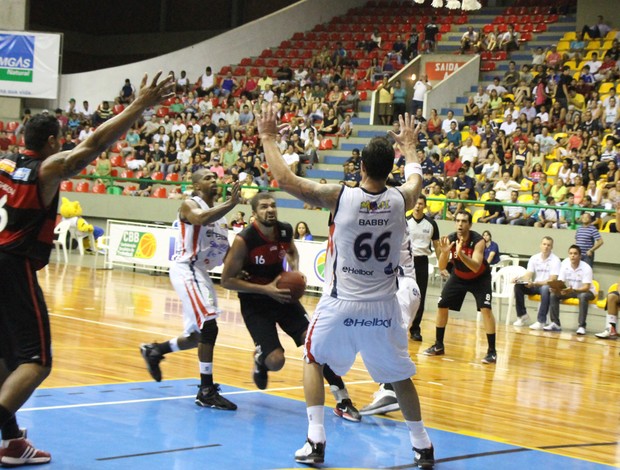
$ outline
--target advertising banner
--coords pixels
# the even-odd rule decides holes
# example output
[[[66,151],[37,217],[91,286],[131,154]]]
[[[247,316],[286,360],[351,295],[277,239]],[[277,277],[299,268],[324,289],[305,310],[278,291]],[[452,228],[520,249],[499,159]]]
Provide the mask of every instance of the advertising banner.
[[[57,99],[58,95],[62,35],[30,32],[16,32],[0,31],[0,96]]]
[[[108,221],[107,232],[109,238],[106,256],[106,265],[135,266],[155,271],[166,271],[171,267],[177,231],[176,227],[118,221]],[[300,271],[306,276],[308,289],[319,291],[323,284],[327,242],[301,241],[294,241],[300,256],[299,267]],[[219,279],[223,267],[219,266],[209,272]],[[232,246],[236,233],[230,230],[228,234],[229,242]]]
[[[427,75],[429,80],[434,81],[439,81],[443,80],[453,73],[457,71],[465,62],[461,61],[428,61],[425,65],[425,71]]]

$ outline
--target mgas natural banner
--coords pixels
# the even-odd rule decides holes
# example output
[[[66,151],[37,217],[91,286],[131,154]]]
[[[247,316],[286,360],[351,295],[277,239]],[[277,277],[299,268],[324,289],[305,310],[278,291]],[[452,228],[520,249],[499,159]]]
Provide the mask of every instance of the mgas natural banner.
[[[0,96],[54,99],[58,98],[61,38],[61,34],[52,34],[29,32],[16,32],[0,31]]]

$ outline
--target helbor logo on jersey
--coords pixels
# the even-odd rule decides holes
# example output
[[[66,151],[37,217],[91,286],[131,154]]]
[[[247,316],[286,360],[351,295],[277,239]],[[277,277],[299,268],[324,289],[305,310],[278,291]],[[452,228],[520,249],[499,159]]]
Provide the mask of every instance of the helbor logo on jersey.
[[[24,35],[0,34],[0,80],[6,81],[29,82],[33,82],[34,55],[35,47],[35,36]]]
[[[391,328],[392,319],[384,319],[376,318],[364,320],[365,319],[360,319],[346,318],[343,323],[345,327],[378,327]]]
[[[390,199],[378,203],[375,201],[362,201],[360,204],[360,208],[359,213],[373,213],[390,212]]]

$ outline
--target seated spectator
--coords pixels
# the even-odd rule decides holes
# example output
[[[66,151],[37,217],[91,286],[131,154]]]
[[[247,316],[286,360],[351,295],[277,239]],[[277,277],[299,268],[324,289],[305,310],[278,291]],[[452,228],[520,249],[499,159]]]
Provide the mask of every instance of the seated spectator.
[[[342,122],[339,127],[337,134],[337,136],[346,138],[347,140],[352,134],[354,126],[351,120],[351,115],[347,114]]]
[[[240,192],[240,198],[242,203],[248,204],[255,195],[259,192],[258,185],[253,181],[253,177],[252,173],[241,173],[239,179],[242,185]],[[243,181],[240,177],[244,176]]]
[[[351,162],[345,165],[343,183],[344,184],[350,187],[358,187],[361,181],[361,176],[360,172],[355,170],[354,164]]]
[[[565,199],[568,192],[568,188],[566,187],[562,178],[558,177],[556,180],[555,184],[551,187],[550,192],[550,196],[554,198],[556,204],[562,203]]]
[[[483,33],[483,36],[480,42],[482,50],[492,52],[496,50],[497,46],[497,36],[496,31],[492,30],[487,33]]]
[[[327,115],[321,122],[317,130],[319,134],[323,136],[328,135],[336,134],[339,128],[339,124],[337,116],[334,108],[329,108]]]
[[[284,160],[291,170],[291,171],[297,175],[299,175],[300,169],[300,159],[299,155],[295,152],[294,145],[289,142],[287,149],[283,155]]]
[[[566,229],[573,225],[575,221],[575,217],[576,211],[572,210],[580,206],[575,204],[575,200],[574,195],[569,193],[566,198],[566,202],[558,206],[561,208],[558,211],[558,222],[554,228],[562,229]]]
[[[604,38],[611,29],[610,26],[605,23],[602,15],[597,15],[597,23],[591,26],[584,25],[582,32],[583,38],[587,34],[591,39],[600,38]]]
[[[507,170],[502,173],[502,178],[495,184],[494,189],[496,195],[498,200],[504,202],[508,202],[511,198],[511,193],[513,190],[520,191],[520,184],[515,181],[511,179],[511,174]]]
[[[306,222],[301,221],[296,224],[293,238],[296,240],[301,240],[312,241],[313,237],[309,228]]]
[[[533,226],[537,227],[552,228],[557,225],[558,219],[558,212],[556,208],[556,201],[552,196],[548,196],[546,200],[548,208],[540,209],[538,216],[538,219]]]
[[[313,164],[319,163],[318,150],[320,143],[319,139],[315,135],[314,131],[310,130],[308,133],[308,137],[304,144],[303,153],[304,157],[303,159],[304,163],[310,163],[310,166],[307,167],[307,169],[311,169]]]
[[[524,212],[522,218],[515,221],[514,225],[525,226],[534,226],[538,222],[539,218],[540,209],[536,207],[527,207]],[[526,204],[533,206],[541,205],[540,198],[540,192],[537,191],[532,193],[532,201]]]
[[[490,223],[497,224],[503,215],[503,206],[500,204],[491,204],[485,203],[484,208],[484,215],[478,219],[478,223]],[[496,192],[493,190],[489,190],[489,198],[486,200],[490,203],[497,203],[501,202],[496,198]]]
[[[510,24],[507,31],[500,36],[499,41],[498,48],[506,51],[507,52],[511,52],[519,49],[519,44],[520,34],[515,31],[514,25]]]
[[[478,32],[476,32],[472,26],[468,26],[467,31],[462,35],[461,40],[461,48],[460,50],[461,54],[465,54],[467,52],[471,49],[474,53],[479,51],[474,47],[479,41],[479,37]]]
[[[516,69],[516,65],[514,61],[510,61],[508,71],[505,72],[502,83],[504,87],[508,90],[509,93],[512,93],[514,88],[518,85],[520,79],[520,75],[518,70]]]
[[[462,167],[462,163],[458,157],[456,151],[450,151],[448,154],[449,160],[444,163],[444,178],[449,178],[451,179],[456,177],[460,168]]]
[[[562,64],[563,58],[561,54],[557,50],[556,45],[552,45],[549,51],[546,56],[545,60],[545,64],[549,69],[553,69]]]
[[[215,81],[215,77],[210,66],[207,66],[204,74],[202,74],[197,83],[196,92],[199,97],[209,96],[212,92],[214,96],[219,96],[219,90]]]
[[[569,298],[579,298],[579,310],[577,335],[586,335],[586,322],[589,306],[589,301],[595,298],[595,292],[593,282],[593,274],[592,269],[588,264],[581,260],[581,249],[576,245],[571,245],[568,251],[568,258],[562,261],[558,277],[558,281],[564,281],[566,287],[562,290],[551,287],[550,306],[549,310],[551,323],[543,328],[546,331],[558,332],[561,331],[560,313],[560,301]]]
[[[369,52],[377,48],[381,49],[381,45],[382,39],[378,29],[375,28],[368,41],[366,42],[365,47],[366,51]]]
[[[245,220],[245,213],[241,211],[238,211],[234,216],[232,220],[231,221],[231,227],[233,231],[237,233],[241,231],[247,226],[247,222]]]
[[[566,54],[567,59],[573,59],[577,64],[581,61],[587,44],[584,40],[583,33],[577,31],[575,39],[569,42],[569,50]]]
[[[500,256],[498,244],[492,240],[492,234],[487,230],[485,230],[482,235],[485,242],[484,259],[490,267],[496,264],[500,261]]]
[[[150,174],[148,168],[146,168],[142,171],[142,175],[139,178],[139,188],[131,193],[132,196],[144,197],[148,197],[152,194],[153,185]]]
[[[512,206],[513,205],[503,207],[504,211],[503,215],[499,217],[496,223],[499,224],[506,224],[515,225],[518,220],[522,219],[524,212],[525,212],[523,207],[518,205]],[[518,204],[518,200],[519,192],[514,189],[511,193],[511,198],[509,202],[512,204]]]
[[[176,90],[177,94],[185,94],[189,92],[190,88],[190,83],[185,70],[182,70],[179,77],[176,82]]]
[[[97,126],[105,122],[113,116],[113,111],[110,107],[108,101],[103,101],[99,107],[98,107],[93,116],[93,125]]]
[[[119,93],[118,99],[118,103],[123,104],[129,104],[135,100],[135,89],[128,78],[126,78],[124,84]]]
[[[447,198],[442,192],[442,187],[439,183],[434,183],[430,185],[431,190],[427,204],[427,214],[430,218],[438,220],[442,218],[445,203],[443,201]]]

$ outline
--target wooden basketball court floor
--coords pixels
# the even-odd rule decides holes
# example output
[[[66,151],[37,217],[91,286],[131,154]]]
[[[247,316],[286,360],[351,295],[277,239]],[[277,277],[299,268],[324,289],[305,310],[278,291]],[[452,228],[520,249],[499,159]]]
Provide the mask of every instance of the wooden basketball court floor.
[[[181,307],[167,277],[118,269],[108,270],[90,268],[93,258],[72,256],[72,265],[52,264],[38,274],[51,314],[54,362],[53,373],[17,415],[21,426],[27,426],[34,444],[53,453],[52,468],[63,469],[185,469],[202,468],[243,469],[296,468],[292,453],[305,442],[306,416],[303,400],[301,351],[286,337],[282,336],[288,361],[282,371],[270,374],[269,388],[263,392],[256,390],[251,378],[253,344],[243,324],[236,295],[217,287],[223,313],[218,321],[220,329],[215,356],[214,377],[222,386],[222,392],[240,407],[233,412],[199,408],[194,403],[199,370],[194,350],[170,354],[162,363],[164,379],[161,383],[151,381],[138,350],[141,342],[161,341],[178,335],[182,329]],[[420,354],[434,339],[434,307],[438,287],[431,287],[423,327],[424,342],[408,344],[419,371],[414,379],[420,395],[425,422],[436,447],[437,469],[600,469],[620,466],[620,342],[608,342],[589,336],[578,338],[569,332],[557,334],[498,326],[498,364],[489,367],[479,363],[486,350],[486,338],[470,303],[462,315],[453,315],[446,334],[446,356],[429,358]],[[326,418],[328,442],[325,468],[414,468],[407,430],[399,411],[384,417],[364,417],[361,423],[344,422],[330,411],[334,403],[328,391]],[[360,407],[369,402],[376,388],[359,359],[345,379],[354,402]],[[303,302],[311,314],[318,298],[305,295]]]

